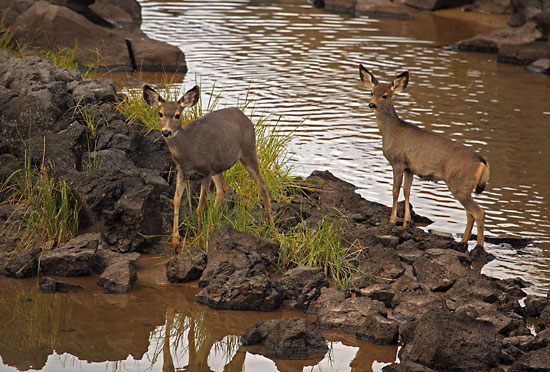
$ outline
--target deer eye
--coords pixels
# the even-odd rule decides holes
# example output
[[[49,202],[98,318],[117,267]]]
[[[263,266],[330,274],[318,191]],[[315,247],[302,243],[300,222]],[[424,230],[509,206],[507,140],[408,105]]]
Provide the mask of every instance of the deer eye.
[[[383,97],[381,98],[386,99],[387,98],[387,94],[385,94],[381,96]]]
[[[174,118],[179,120],[180,118],[180,114],[176,114],[174,117],[176,117]]]
[[[162,118],[164,116],[162,112],[159,112],[159,117]]]

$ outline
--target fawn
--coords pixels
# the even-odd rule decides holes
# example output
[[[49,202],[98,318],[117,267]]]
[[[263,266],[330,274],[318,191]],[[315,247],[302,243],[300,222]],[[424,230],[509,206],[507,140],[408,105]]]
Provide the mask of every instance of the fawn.
[[[471,193],[475,190],[476,195],[483,191],[489,178],[489,165],[486,159],[468,147],[420,128],[399,118],[392,103],[392,94],[402,92],[407,86],[409,78],[409,72],[400,73],[390,84],[380,84],[374,76],[361,64],[359,70],[361,79],[364,86],[372,90],[372,97],[368,107],[375,110],[376,122],[382,136],[383,146],[383,154],[390,163],[393,170],[393,186],[392,191],[393,201],[390,222],[395,224],[397,215],[397,202],[401,186],[404,178],[405,213],[403,226],[406,227],[411,219],[409,203],[410,190],[414,174],[425,180],[436,181],[443,180],[453,195],[465,209],[467,217],[467,223],[461,242],[465,243],[470,239],[474,220],[477,226],[477,244],[483,247],[484,243],[484,225],[485,213],[472,198]]]
[[[181,113],[187,108],[191,107],[197,103],[199,98],[199,88],[195,86],[184,94],[177,102],[166,101],[151,86],[143,85],[143,99],[151,106],[159,109],[161,133],[169,149],[177,169],[176,188],[173,202],[174,210],[172,241],[172,246],[175,251],[180,245],[179,222],[179,210],[181,198],[188,179],[201,179],[201,189],[197,211],[198,229],[201,230],[202,213],[207,193],[212,179],[216,188],[215,206],[220,204],[229,188],[224,179],[222,172],[230,168],[239,160],[257,184],[262,197],[267,220],[272,225],[270,200],[265,186],[265,182],[260,174],[256,149],[256,143],[254,125],[238,108],[226,108],[211,112],[196,120],[190,122],[182,128],[180,117]]]

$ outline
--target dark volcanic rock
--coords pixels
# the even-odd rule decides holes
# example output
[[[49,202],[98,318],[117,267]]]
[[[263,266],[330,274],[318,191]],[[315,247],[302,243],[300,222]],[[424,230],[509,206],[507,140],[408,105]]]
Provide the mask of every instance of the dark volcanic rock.
[[[13,277],[18,279],[32,276],[36,274],[38,269],[38,260],[42,252],[42,249],[38,247],[30,247],[22,252],[13,256],[8,258],[4,270],[7,276]]]
[[[290,306],[295,309],[302,310],[307,310],[313,302],[319,298],[322,288],[330,286],[328,280],[322,268],[315,268],[300,266],[295,268],[288,270],[280,281],[281,288],[284,298],[288,300]]]
[[[434,370],[420,364],[407,360],[402,360],[398,363],[396,362],[382,368],[382,372],[436,372]]]
[[[483,13],[498,14],[510,14],[512,6],[511,5],[511,0],[475,0],[474,4],[466,10],[479,12]]]
[[[550,298],[546,297],[532,295],[528,295],[525,299],[525,312],[527,316],[535,317],[539,317],[544,309],[547,307],[550,307]]]
[[[261,237],[237,231],[226,225],[213,233],[208,246],[208,262],[198,284],[203,289],[195,296],[198,302],[216,309],[272,310],[282,304],[282,295],[276,285],[270,278],[269,269],[277,257],[279,245],[274,241]]]
[[[342,12],[351,14],[355,16],[366,16],[374,18],[386,18],[404,20],[408,20],[412,19],[410,13],[406,8],[388,0],[359,0],[355,1],[337,0],[323,0],[324,8],[330,11]]]
[[[524,354],[519,359],[508,371],[509,372],[550,372],[550,346],[545,346],[547,347],[541,349]]]
[[[192,247],[190,250],[178,255],[174,256],[171,260],[166,263],[166,274],[169,281],[173,283],[178,283],[191,281],[199,278],[206,266],[207,262],[207,256],[200,250]]]
[[[387,318],[378,314],[369,314],[362,325],[361,325],[356,333],[357,338],[379,345],[387,345],[396,344],[398,340],[398,324],[395,320]]]
[[[100,233],[90,233],[76,237],[60,247],[52,249],[44,254],[40,261],[40,272],[46,274],[64,276],[83,276],[92,274],[96,265],[96,253],[98,248],[105,243]]]
[[[325,353],[328,349],[326,340],[319,329],[313,325],[300,318],[292,319],[280,319],[263,321],[250,325],[241,337],[241,341],[244,346],[251,345],[262,344],[273,350],[273,353],[279,358],[291,359],[296,358],[305,359],[306,356],[319,353]]]
[[[550,329],[550,306],[546,306],[544,310],[542,312],[538,320],[537,326],[537,330],[540,331],[547,329]]]
[[[402,336],[405,346],[400,350],[400,360],[410,360],[436,370],[453,371],[485,371],[497,366],[500,344],[496,336],[497,334],[493,326],[489,323],[480,321],[464,316],[455,314],[447,310],[436,310],[425,314],[416,321],[407,324],[402,331]]]
[[[336,329],[351,333],[355,333],[360,330],[366,322],[372,322],[368,318],[374,315],[386,316],[385,305],[381,302],[373,300],[367,297],[357,297],[355,298],[348,298],[343,301],[339,302],[328,303],[327,306],[320,306],[316,323],[323,329]]]
[[[70,292],[82,289],[82,287],[80,286],[60,281],[47,277],[42,277],[39,283],[39,287],[42,292],[53,293],[61,292],[63,293]]]
[[[133,265],[130,261],[122,261],[117,263],[109,265],[101,275],[97,285],[104,287],[106,293],[116,293],[123,294],[127,293],[131,290],[132,286],[138,279],[137,274]]]
[[[512,6],[510,20],[509,18],[508,24],[513,27],[521,26],[528,22],[535,16],[545,10],[550,9],[550,2],[547,0],[510,0]]]

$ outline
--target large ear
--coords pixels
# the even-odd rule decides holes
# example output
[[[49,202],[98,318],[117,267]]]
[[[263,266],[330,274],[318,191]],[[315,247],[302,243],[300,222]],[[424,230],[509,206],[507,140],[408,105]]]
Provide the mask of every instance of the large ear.
[[[178,100],[178,104],[184,108],[188,108],[191,107],[197,103],[199,99],[200,95],[200,91],[198,86],[194,86],[193,88],[189,90]]]
[[[152,107],[159,107],[161,103],[164,103],[165,101],[155,90],[148,85],[144,85],[143,88],[143,97],[147,104],[148,104]]]
[[[408,84],[409,79],[409,75],[408,71],[405,71],[397,76],[393,81],[390,86],[390,89],[395,93],[399,93],[403,91],[404,91]]]
[[[368,88],[374,89],[378,83],[377,79],[376,79],[361,63],[359,67],[360,77],[364,86]]]

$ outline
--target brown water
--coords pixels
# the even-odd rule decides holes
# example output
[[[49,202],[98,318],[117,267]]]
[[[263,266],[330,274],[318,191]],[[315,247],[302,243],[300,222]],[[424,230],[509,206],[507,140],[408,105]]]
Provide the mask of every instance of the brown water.
[[[519,276],[536,284],[529,291],[541,294],[550,292],[550,152],[550,78],[529,72],[522,67],[497,64],[493,55],[458,52],[438,47],[505,24],[504,17],[476,16],[477,22],[465,21],[474,15],[454,11],[418,14],[413,22],[348,17],[312,8],[303,0],[275,1],[224,1],[142,2],[145,33],[178,46],[185,52],[190,72],[181,85],[182,92],[200,81],[205,99],[215,84],[215,94],[222,93],[222,105],[234,105],[250,88],[258,110],[280,117],[280,129],[295,132],[291,150],[295,175],[308,175],[313,169],[326,169],[354,184],[365,198],[391,204],[391,169],[381,152],[381,140],[373,114],[366,105],[370,93],[359,84],[358,63],[363,63],[382,81],[387,81],[405,69],[412,73],[408,90],[395,98],[395,107],[402,118],[473,147],[490,160],[492,177],[485,193],[475,198],[487,212],[486,229],[489,236],[532,237],[537,243],[517,250],[507,245],[486,245],[498,259],[482,268],[484,273],[502,278]],[[331,349],[327,355],[306,361],[274,361],[239,346],[237,337],[255,320],[299,315],[288,311],[268,313],[213,311],[194,302],[194,286],[167,284],[158,260],[143,262],[138,287],[128,295],[104,295],[92,279],[75,279],[88,290],[72,294],[44,295],[36,290],[36,280],[18,281],[0,279],[0,371],[29,370],[105,371],[109,370],[150,371],[173,370],[324,371],[380,371],[381,366],[396,359],[397,347],[378,347],[357,341],[353,336],[327,332]],[[414,180],[412,198],[415,211],[436,221],[428,228],[460,235],[465,227],[465,213],[443,185]]]

